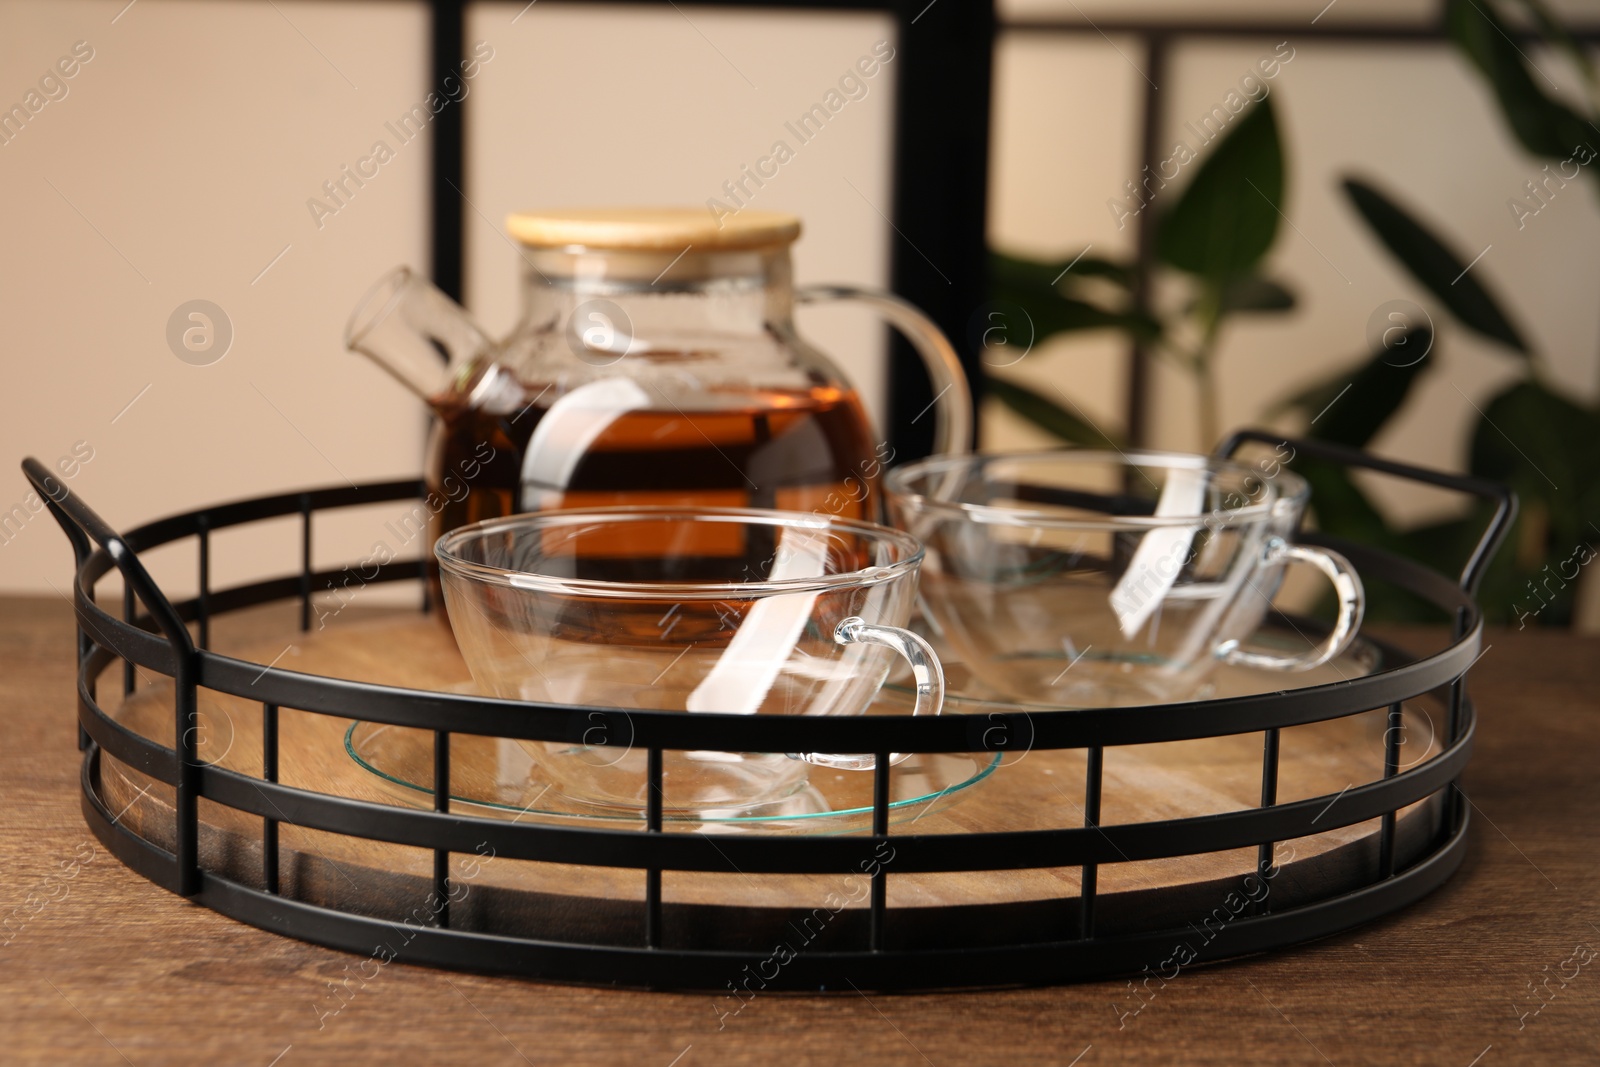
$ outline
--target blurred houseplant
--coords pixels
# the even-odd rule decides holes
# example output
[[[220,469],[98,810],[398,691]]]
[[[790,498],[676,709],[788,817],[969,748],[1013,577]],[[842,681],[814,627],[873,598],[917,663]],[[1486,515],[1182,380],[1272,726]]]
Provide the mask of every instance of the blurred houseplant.
[[[1494,341],[1523,370],[1520,378],[1482,406],[1470,438],[1467,466],[1471,473],[1512,484],[1524,503],[1511,539],[1490,568],[1479,597],[1491,621],[1517,625],[1570,623],[1579,575],[1600,538],[1600,409],[1565,394],[1548,380],[1536,352],[1462,257],[1426,225],[1371,184],[1347,176],[1342,186],[1355,211],[1390,252],[1460,325]],[[1230,315],[1283,312],[1295,306],[1292,292],[1260,272],[1277,234],[1285,167],[1271,100],[1265,99],[1238,121],[1202,163],[1180,197],[1158,221],[1154,266],[1176,275],[1189,298],[1172,308],[1142,315],[1132,298],[1136,264],[1083,257],[1070,267],[994,254],[991,265],[994,298],[1021,307],[1032,320],[1036,340],[1060,332],[1108,328],[1123,331],[1196,377],[1204,441],[1219,439],[1214,382],[1219,334]],[[1512,131],[1528,152],[1556,161],[1511,209],[1521,222],[1596,157],[1600,139],[1600,79],[1580,45],[1536,0],[1518,0],[1547,44],[1570,56],[1589,89],[1585,114],[1548,95],[1537,85],[1511,28],[1487,0],[1451,0],[1445,12],[1450,39],[1490,83]],[[1430,324],[1396,316],[1370,354],[1316,386],[1286,399],[1268,414],[1295,413],[1314,437],[1364,448],[1401,411],[1417,380],[1437,363]],[[1312,483],[1316,525],[1329,532],[1376,544],[1449,568],[1463,561],[1487,517],[1479,512],[1407,530],[1392,525],[1342,469],[1301,460],[1296,466]],[[1121,444],[1037,391],[992,375],[987,389],[1017,413],[1066,441],[1088,445]],[[1370,614],[1391,619],[1430,617],[1405,599],[1379,590]]]
[[[990,273],[994,307],[1018,307],[1027,314],[1034,343],[1057,333],[1111,328],[1123,331],[1196,378],[1203,439],[1214,443],[1219,432],[1215,386],[1217,347],[1224,323],[1232,314],[1282,312],[1294,307],[1294,295],[1284,286],[1260,275],[1260,265],[1277,237],[1284,186],[1284,159],[1270,96],[1236,120],[1202,162],[1170,211],[1159,220],[1154,266],[1167,269],[1182,279],[1182,303],[1147,315],[1136,308],[1133,294],[1139,272],[1135,263],[1082,256],[1057,263],[1037,262],[998,253],[991,254]],[[1082,418],[1063,409],[1051,399],[1010,380],[991,375],[987,389],[1002,402],[1059,437],[1079,444],[1106,444],[1108,438]]]

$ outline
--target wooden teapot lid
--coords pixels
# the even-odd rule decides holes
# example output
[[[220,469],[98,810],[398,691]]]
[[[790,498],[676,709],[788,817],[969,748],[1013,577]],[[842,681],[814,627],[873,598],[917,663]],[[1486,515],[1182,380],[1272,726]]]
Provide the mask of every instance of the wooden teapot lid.
[[[512,214],[507,219],[508,233],[526,246],[537,248],[581,247],[590,249],[643,252],[666,251],[677,253],[689,247],[704,251],[749,249],[789,244],[800,235],[801,225],[798,217],[785,213],[743,210],[716,218],[708,208],[684,207],[652,208],[578,208]]]

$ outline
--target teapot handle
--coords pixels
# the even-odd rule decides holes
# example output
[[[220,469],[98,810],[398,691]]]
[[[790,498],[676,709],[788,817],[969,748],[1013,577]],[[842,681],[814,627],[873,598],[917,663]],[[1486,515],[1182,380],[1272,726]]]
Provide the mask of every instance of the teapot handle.
[[[794,298],[798,304],[813,304],[836,301],[855,301],[869,305],[910,341],[924,363],[935,392],[936,416],[934,448],[937,455],[959,455],[969,452],[973,420],[972,399],[966,376],[955,350],[938,326],[920,310],[905,300],[884,291],[841,285],[821,285],[795,289]]]

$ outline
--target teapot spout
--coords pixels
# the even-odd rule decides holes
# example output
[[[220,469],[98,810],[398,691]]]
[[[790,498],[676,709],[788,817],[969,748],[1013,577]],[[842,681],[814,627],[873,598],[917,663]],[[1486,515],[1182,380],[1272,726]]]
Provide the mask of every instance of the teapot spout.
[[[480,356],[487,352],[492,343],[463,307],[408,267],[397,267],[379,280],[357,306],[345,328],[346,347],[373,360],[424,401],[437,409],[451,399],[467,383]]]

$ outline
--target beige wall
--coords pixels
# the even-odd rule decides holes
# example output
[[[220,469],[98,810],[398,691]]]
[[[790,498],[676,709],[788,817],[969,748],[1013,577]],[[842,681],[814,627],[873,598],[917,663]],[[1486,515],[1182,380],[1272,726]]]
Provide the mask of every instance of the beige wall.
[[[399,261],[425,265],[426,142],[411,142],[319,230],[305,203],[427,90],[421,4],[144,0],[123,11],[124,0],[0,0],[0,101],[18,97],[79,39],[96,55],[0,156],[8,239],[0,247],[0,312],[6,322],[0,456],[59,458],[83,440],[95,455],[72,483],[116,524],[130,524],[210,501],[284,488],[411,475],[419,468],[422,418],[411,397],[339,345],[344,314],[380,271]],[[1590,397],[1597,387],[1600,210],[1577,185],[1519,233],[1504,203],[1538,167],[1511,144],[1483,86],[1443,47],[1364,49],[1295,39],[1296,58],[1273,84],[1292,160],[1286,210],[1301,232],[1285,231],[1271,265],[1303,298],[1295,316],[1236,325],[1222,353],[1228,422],[1253,421],[1270,401],[1356,357],[1370,310],[1397,295],[1428,302],[1355,225],[1333,184],[1346,169],[1371,175],[1425,210],[1470,254],[1494,245],[1477,268],[1508,300],[1562,382]],[[495,332],[514,318],[515,253],[498,234],[504,213],[532,205],[641,200],[703,202],[891,27],[880,17],[564,5],[474,4],[467,37],[496,49],[470,91],[468,302]],[[1042,255],[1125,252],[1131,239],[1104,207],[1135,170],[1134,124],[1142,85],[1135,39],[1005,34],[997,49],[991,230],[997,244]],[[796,254],[801,281],[883,282],[892,238],[875,209],[888,210],[891,83],[882,77],[760,194],[762,206],[800,212],[809,228]],[[1437,370],[1381,450],[1457,467],[1472,409],[1511,372],[1505,357],[1443,323]],[[1013,372],[1065,385],[1091,417],[1114,423],[1121,413],[1122,346],[1104,338],[1042,345]],[[1203,110],[1273,41],[1189,44],[1178,51],[1161,97],[1175,122]],[[843,362],[881,413],[880,333],[864,313],[812,311],[801,325]],[[43,515],[0,548],[0,590],[65,588],[69,554]],[[174,307],[200,297],[224,307],[236,329],[232,350],[212,366],[186,365],[169,352],[163,332]],[[1188,383],[1162,371],[1156,395],[1159,444],[1198,447]],[[217,567],[224,580],[289,557],[286,535],[243,536]],[[1161,4],[1007,0],[1005,13],[1130,18]],[[1324,18],[1415,17],[1433,4],[1340,0]],[[327,530],[326,561],[362,551],[383,513]],[[989,422],[992,443],[1042,441],[1001,414]],[[1388,496],[1397,513],[1420,518],[1439,502]],[[1324,3],[1275,4],[1276,17],[1311,19]],[[190,564],[174,555],[159,570],[181,588]],[[26,491],[16,473],[0,476],[6,508]],[[1242,0],[1219,17],[1260,11]]]
[[[26,453],[51,461],[84,440],[95,456],[69,484],[120,526],[205,503],[296,486],[374,480],[416,470],[422,419],[400,389],[340,351],[344,310],[385,265],[423,257],[425,152],[411,145],[319,232],[305,204],[324,181],[368,150],[389,114],[422,91],[425,16],[419,5],[325,4],[220,4],[141,1],[113,22],[124,2],[8,2],[0,6],[0,100],[13,101],[77,40],[89,41],[95,56],[71,81],[67,98],[50,104],[0,154],[0,196],[6,206],[7,237],[0,250],[6,404],[0,430],[4,506],[22,498],[26,485],[14,465]],[[0,550],[0,589],[39,591],[67,587],[71,556],[52,520],[41,514]],[[220,305],[234,324],[232,350],[211,366],[193,366],[176,359],[164,340],[168,316],[179,304],[198,297]],[[248,538],[238,553],[219,553],[219,577],[255,569],[241,555],[265,544]],[[257,276],[287,245],[290,250],[263,276]],[[158,576],[179,563],[158,561]]]
[[[0,3],[0,99],[19,98],[77,40],[89,41],[95,56],[0,155],[0,185],[8,226],[0,251],[6,405],[0,428],[4,511],[28,491],[15,463],[28,453],[54,463],[81,441],[94,457],[70,483],[114,524],[127,526],[201,504],[288,488],[413,476],[421,468],[422,408],[376,368],[343,351],[340,335],[347,312],[381,272],[401,261],[426,267],[427,135],[401,147],[383,128],[426,93],[425,12],[420,4],[157,0],[57,3],[5,0]],[[467,37],[496,51],[469,89],[468,302],[496,333],[514,319],[516,255],[498,234],[505,213],[534,206],[641,201],[702,203],[781,135],[782,122],[807,109],[876,41],[894,37],[886,17],[568,6],[475,4]],[[887,70],[761,192],[761,207],[799,212],[808,224],[796,256],[800,281],[886,282],[888,243],[877,209],[888,211],[892,73]],[[882,412],[881,328],[861,311],[806,310],[800,326],[839,358]],[[71,554],[51,519],[41,513],[0,548],[0,590],[66,589]],[[228,355],[208,367],[180,362],[165,342],[166,319],[179,304],[200,297],[223,307],[236,332]],[[293,530],[283,527],[219,538],[215,574],[223,582],[294,562]],[[306,202],[384,137],[396,153],[335,215],[314,220]],[[319,527],[319,564],[360,558],[395,509],[378,509]],[[188,546],[154,556],[156,576],[176,590],[194,586]]]

